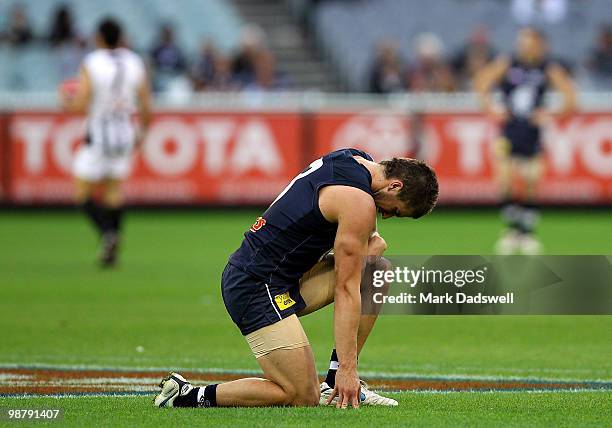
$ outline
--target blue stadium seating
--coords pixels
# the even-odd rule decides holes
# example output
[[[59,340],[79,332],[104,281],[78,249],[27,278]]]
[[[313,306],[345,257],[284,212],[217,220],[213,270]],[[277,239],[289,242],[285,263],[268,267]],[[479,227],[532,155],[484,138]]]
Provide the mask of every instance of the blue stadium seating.
[[[71,8],[79,33],[85,36],[90,36],[101,18],[109,15],[118,18],[124,25],[129,43],[138,51],[146,53],[154,42],[160,23],[170,23],[174,26],[177,40],[189,55],[194,54],[200,46],[202,40],[206,38],[213,40],[222,50],[230,50],[237,45],[242,24],[241,20],[229,2],[222,0],[29,0],[16,0],[14,1],[0,1],[0,17],[7,17],[13,4],[20,3],[26,7],[30,21],[37,36],[47,35],[54,11],[60,4],[66,4]],[[0,46],[0,90],[24,90],[37,91],[54,90],[61,79],[67,76],[62,71],[62,51],[50,50],[44,43],[37,43],[28,48],[17,50],[4,46]],[[0,27],[5,25],[5,19],[0,19]]]
[[[401,43],[401,54],[408,60],[412,55],[412,41],[415,35],[425,31],[431,31],[438,34],[444,42],[448,53],[452,52],[463,44],[471,29],[484,22],[489,27],[494,45],[501,51],[510,51],[518,25],[510,15],[510,0],[438,0],[427,2],[420,0],[355,0],[320,1],[313,23],[328,58],[333,61],[347,81],[349,87],[355,90],[365,89],[368,70],[377,42],[384,38],[393,38]],[[567,60],[580,68],[592,46],[595,35],[601,23],[612,21],[612,10],[609,0],[592,0],[576,1],[568,0],[568,9],[566,17],[562,23],[554,24],[539,23],[550,39],[553,55]],[[293,0],[294,5],[301,2]]]

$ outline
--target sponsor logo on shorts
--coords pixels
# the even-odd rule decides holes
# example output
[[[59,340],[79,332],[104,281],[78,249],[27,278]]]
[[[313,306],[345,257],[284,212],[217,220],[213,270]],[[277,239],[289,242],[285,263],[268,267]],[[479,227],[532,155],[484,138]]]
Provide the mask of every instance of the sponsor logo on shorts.
[[[280,310],[284,310],[294,305],[296,302],[290,297],[289,292],[285,292],[285,293],[278,295],[277,295],[273,298],[277,305]]]
[[[249,230],[252,232],[256,232],[262,228],[266,223],[266,220],[262,217],[258,217],[255,222],[250,228]]]

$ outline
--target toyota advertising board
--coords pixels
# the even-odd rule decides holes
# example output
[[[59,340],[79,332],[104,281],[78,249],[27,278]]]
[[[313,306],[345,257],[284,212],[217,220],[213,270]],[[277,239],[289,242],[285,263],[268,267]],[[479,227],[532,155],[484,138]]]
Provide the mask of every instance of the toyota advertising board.
[[[369,152],[378,160],[396,156],[418,156],[428,161],[437,172],[440,183],[440,202],[458,204],[489,204],[498,201],[498,192],[495,178],[494,161],[499,149],[497,127],[478,113],[429,113],[420,117],[400,114],[395,111],[347,111],[324,111],[303,115],[299,112],[282,113],[220,112],[161,112],[156,114],[143,148],[134,159],[134,172],[125,187],[128,202],[135,204],[200,204],[221,205],[269,203],[296,174],[313,159],[338,148],[355,147]],[[3,194],[16,204],[69,204],[72,196],[71,168],[74,154],[84,134],[85,126],[82,118],[54,112],[15,112],[7,117],[2,166],[8,167]],[[543,134],[545,150],[545,178],[540,187],[540,197],[543,203],[576,204],[604,204],[612,202],[612,113],[581,113],[550,124]]]
[[[265,203],[273,199],[300,169],[302,164],[300,116],[295,114],[195,113],[161,113],[156,115],[141,151],[135,156],[133,173],[125,188],[128,203],[212,204]],[[19,204],[70,202],[72,195],[71,171],[74,154],[85,132],[83,118],[55,113],[15,113],[12,117],[9,130],[12,147],[10,193],[12,200]]]

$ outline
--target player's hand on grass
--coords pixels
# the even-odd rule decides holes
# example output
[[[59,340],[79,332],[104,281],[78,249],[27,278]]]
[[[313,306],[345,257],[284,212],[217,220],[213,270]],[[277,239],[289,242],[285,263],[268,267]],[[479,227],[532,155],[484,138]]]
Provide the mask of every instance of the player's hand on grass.
[[[334,398],[338,395],[338,399],[336,407],[344,409],[350,405],[354,408],[359,408],[359,400],[360,384],[356,369],[348,367],[344,368],[341,365],[338,369],[335,380],[335,386],[333,391],[326,404],[329,405]]]

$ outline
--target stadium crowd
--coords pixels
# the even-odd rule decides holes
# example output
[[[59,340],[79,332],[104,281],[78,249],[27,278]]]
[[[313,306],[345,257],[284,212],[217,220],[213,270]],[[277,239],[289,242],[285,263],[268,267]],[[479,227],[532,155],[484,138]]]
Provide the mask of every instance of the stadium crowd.
[[[152,76],[153,88],[157,93],[172,90],[178,86],[182,91],[270,91],[291,89],[290,77],[278,70],[275,56],[267,46],[265,31],[254,25],[248,25],[243,29],[239,45],[232,53],[223,52],[210,40],[202,40],[200,50],[192,55],[185,51],[175,37],[176,28],[167,22],[160,25],[155,38],[145,55]],[[489,37],[489,29],[483,25],[475,27],[461,49],[448,53],[442,39],[433,32],[425,32],[414,38],[410,59],[401,57],[399,43],[394,40],[382,40],[377,47],[368,77],[368,90],[373,93],[414,92],[424,91],[439,92],[471,90],[474,73],[495,56],[496,50]],[[0,29],[0,44],[23,50],[32,44],[45,43],[58,52],[60,77],[64,80],[75,75],[82,59],[92,46],[86,35],[79,31],[70,7],[62,4],[55,11],[46,34],[35,34],[26,9],[21,3],[15,3]],[[569,64],[558,58],[571,72],[575,66],[582,69],[599,82],[604,82],[604,89],[612,88],[612,24],[602,24],[590,50],[581,64]],[[530,24],[538,19],[558,20],[563,18],[562,2],[553,1],[545,17],[537,17],[529,7],[529,0],[515,0],[513,4],[512,14],[517,24]]]
[[[196,91],[271,91],[289,88],[287,78],[277,70],[275,57],[266,46],[264,32],[258,27],[250,25],[243,30],[239,46],[233,54],[229,55],[218,49],[211,40],[203,40],[199,51],[192,59],[188,57],[175,40],[173,27],[165,23],[160,29],[158,37],[150,52],[150,63],[154,78],[154,90],[159,91],[167,90],[171,82],[181,78],[187,78],[192,89]]]
[[[168,23],[162,23],[148,52],[141,52],[148,61],[149,70],[152,76],[153,89],[158,92],[171,90],[173,86],[186,84],[193,91],[271,91],[289,88],[289,79],[277,69],[275,57],[267,47],[265,34],[262,29],[254,25],[248,25],[243,29],[239,45],[233,53],[222,52],[211,40],[202,40],[200,50],[194,55],[188,55],[176,40],[174,27]],[[79,32],[71,8],[64,4],[56,9],[46,34],[37,34],[33,31],[26,8],[19,3],[15,3],[3,28],[0,28],[0,43],[16,49],[25,49],[34,44],[47,44],[50,48],[55,49],[60,60],[60,76],[65,79],[75,76],[81,60],[93,47],[86,35]],[[129,45],[129,40],[124,41]]]
[[[401,57],[398,44],[395,40],[383,40],[378,45],[369,74],[369,91],[373,93],[389,93],[405,91],[451,92],[459,90],[472,90],[474,74],[496,55],[496,50],[490,40],[487,27],[482,25],[474,28],[465,44],[456,52],[446,55],[443,41],[434,33],[423,33],[416,37],[413,46],[413,60],[407,61]],[[600,81],[604,82],[612,76],[612,25],[603,24],[600,29],[592,51],[586,56],[583,66],[592,75]],[[575,64],[569,64],[561,58],[556,59],[571,73]]]

